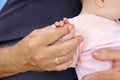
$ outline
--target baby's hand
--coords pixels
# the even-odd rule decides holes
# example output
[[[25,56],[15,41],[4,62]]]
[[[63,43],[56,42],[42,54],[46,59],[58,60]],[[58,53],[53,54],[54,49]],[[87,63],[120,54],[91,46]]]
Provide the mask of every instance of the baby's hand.
[[[69,22],[67,18],[64,18],[62,21],[56,22],[55,21],[54,28],[64,27],[68,27],[68,31],[69,33],[64,36],[60,39],[55,42],[56,43],[58,43],[63,42],[72,38],[75,36],[75,32],[74,25],[73,25],[70,23]]]
[[[67,18],[62,18],[64,19],[58,22],[57,20],[52,26],[53,28],[64,27],[65,24],[69,24],[69,22]]]

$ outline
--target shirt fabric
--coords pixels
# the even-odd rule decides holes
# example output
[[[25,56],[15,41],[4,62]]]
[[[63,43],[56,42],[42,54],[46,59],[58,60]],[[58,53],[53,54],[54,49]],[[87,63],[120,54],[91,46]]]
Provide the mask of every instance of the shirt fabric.
[[[6,3],[8,1],[6,0],[0,0],[0,12]]]
[[[73,66],[75,66],[77,74],[79,78],[79,80],[81,80],[82,77],[88,74],[100,71],[102,71],[110,69],[112,66],[112,61],[99,61],[93,58],[92,55],[93,52],[101,49],[120,49],[120,23],[101,17],[91,14],[86,14],[84,15],[80,15],[73,18],[69,19],[70,23],[72,23],[75,27],[76,32],[76,36],[81,35],[82,35],[84,39],[82,43],[78,46],[78,48],[74,57],[74,61]]]
[[[0,47],[2,46],[6,46],[13,45],[23,38],[35,29],[39,29],[52,24],[56,21],[58,21],[65,17],[69,17],[67,18],[73,17],[79,14],[81,8],[81,4],[79,0],[42,0],[8,0],[6,4],[4,6],[0,12]],[[3,79],[6,80],[77,80],[77,77],[74,68],[71,68],[64,71],[57,71],[41,72],[31,71],[19,74],[14,75]]]

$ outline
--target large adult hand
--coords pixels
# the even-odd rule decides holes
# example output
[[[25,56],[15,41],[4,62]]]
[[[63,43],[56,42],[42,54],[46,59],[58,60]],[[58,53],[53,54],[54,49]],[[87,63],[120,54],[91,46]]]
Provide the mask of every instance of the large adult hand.
[[[14,61],[14,65],[15,65],[19,68],[24,68],[25,70],[38,71],[43,71],[60,70],[64,70],[68,68],[72,63],[72,59],[77,47],[80,42],[80,37],[78,37],[68,40],[64,42],[52,45],[51,44],[55,42],[57,40],[63,36],[68,33],[68,28],[70,27],[66,26],[58,28],[55,29],[50,26],[42,29],[40,29],[34,30],[32,33],[27,36],[17,44],[14,47],[13,45],[11,52],[14,53],[10,55],[11,57],[10,56],[11,60],[13,57]],[[57,64],[55,63],[56,59],[57,57]]]
[[[97,51],[97,56],[95,52],[93,55],[93,57],[99,60],[104,60],[102,61],[107,60],[113,60],[113,68],[107,71],[103,71],[95,73],[85,76],[82,80],[120,80],[120,50],[109,50],[105,49],[107,50],[102,50],[98,52]]]

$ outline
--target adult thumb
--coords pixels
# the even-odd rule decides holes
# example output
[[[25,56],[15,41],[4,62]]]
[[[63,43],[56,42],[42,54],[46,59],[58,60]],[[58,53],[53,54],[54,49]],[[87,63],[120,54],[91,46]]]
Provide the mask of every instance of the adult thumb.
[[[112,50],[108,49],[104,49],[99,51],[93,52],[93,57],[98,60],[109,60],[120,59],[120,50]]]

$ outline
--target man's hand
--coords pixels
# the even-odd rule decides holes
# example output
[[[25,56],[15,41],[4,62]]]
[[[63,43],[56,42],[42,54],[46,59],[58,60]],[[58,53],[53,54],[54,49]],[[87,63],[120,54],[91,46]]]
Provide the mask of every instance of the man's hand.
[[[69,32],[70,29],[68,24],[62,27],[54,28],[50,26],[46,27],[42,29],[37,29],[30,33],[30,34],[20,41],[15,45],[8,47],[0,48],[0,77],[10,76],[11,75],[23,72],[30,71],[49,71],[56,70],[58,71],[67,69],[72,63],[73,61],[72,59],[77,47],[81,41],[83,39],[79,37],[74,38],[74,35],[69,38],[71,39],[68,39],[60,43],[54,44],[54,42],[58,40]],[[72,25],[71,27],[73,27]]]
[[[106,50],[102,50],[94,53],[93,56],[95,58],[99,60],[104,60],[102,61],[107,60],[113,60],[113,68],[107,71],[103,71],[95,73],[85,76],[82,80],[120,80],[120,50],[110,50],[104,49]]]

